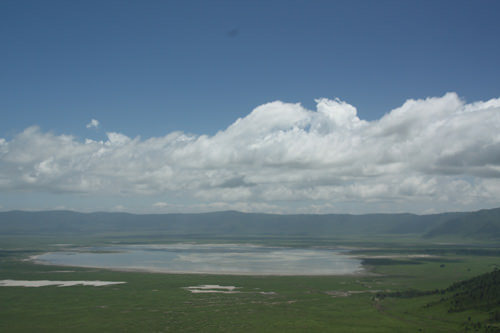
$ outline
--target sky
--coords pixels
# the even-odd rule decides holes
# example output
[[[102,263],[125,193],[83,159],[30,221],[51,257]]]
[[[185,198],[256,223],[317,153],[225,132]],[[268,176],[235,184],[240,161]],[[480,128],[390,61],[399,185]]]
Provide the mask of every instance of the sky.
[[[500,2],[492,0],[462,1],[458,0],[302,1],[191,1],[53,1],[5,0],[0,2],[0,210],[32,210],[121,211],[138,213],[200,212],[226,210],[288,214],[299,213],[337,213],[408,212],[420,214],[500,207],[500,185]]]

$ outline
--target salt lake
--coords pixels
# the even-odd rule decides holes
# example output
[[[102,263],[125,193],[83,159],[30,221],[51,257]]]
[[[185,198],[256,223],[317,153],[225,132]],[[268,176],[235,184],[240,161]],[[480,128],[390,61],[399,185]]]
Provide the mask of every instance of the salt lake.
[[[183,244],[151,245],[119,245],[74,249],[67,251],[51,252],[39,255],[34,258],[38,263],[57,265],[105,268],[124,270],[136,270],[169,273],[225,274],[244,275],[339,275],[354,274],[362,271],[361,260],[348,255],[347,251],[331,248],[300,248],[265,246],[246,244]]]

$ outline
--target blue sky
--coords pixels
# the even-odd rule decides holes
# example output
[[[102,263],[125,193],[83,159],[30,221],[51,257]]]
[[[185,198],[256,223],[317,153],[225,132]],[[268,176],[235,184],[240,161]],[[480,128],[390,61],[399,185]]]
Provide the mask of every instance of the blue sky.
[[[0,125],[0,209],[51,209],[56,207],[87,211],[120,209],[136,212],[196,211],[226,209],[278,212],[347,212],[402,211],[423,212],[470,209],[500,206],[495,197],[498,161],[487,159],[481,166],[471,160],[473,152],[483,151],[486,156],[499,156],[496,144],[500,85],[499,1],[100,1],[4,1],[0,2],[0,107],[2,118]],[[420,153],[415,147],[399,147],[402,138],[381,142],[374,133],[381,122],[394,129],[395,108],[411,109],[406,100],[416,100],[415,111],[404,111],[408,122],[405,143],[426,137],[414,119],[421,117],[426,129],[436,121],[447,122],[438,133],[450,132],[451,119],[475,103],[491,101],[479,110],[490,113],[467,120],[482,137],[459,136],[460,149],[428,153],[429,168],[396,169]],[[313,126],[331,129],[327,134],[340,135],[335,125],[348,130],[346,134],[326,142],[311,137]],[[415,179],[413,195],[401,200],[404,190],[387,184],[389,179]],[[462,190],[477,193],[491,187],[489,194],[455,198],[436,189],[447,185],[451,194],[460,181]],[[385,151],[365,161],[355,153],[360,141]],[[316,119],[319,104],[350,121],[339,123]],[[116,170],[116,165],[128,162],[125,157],[154,161],[131,169]],[[394,149],[401,153],[393,164],[380,169],[380,156]],[[179,131],[192,146],[174,147],[168,136]],[[364,166],[356,177],[342,169],[341,165],[357,162]],[[318,161],[314,154],[325,156],[327,151],[336,151],[335,157],[346,156],[343,160]],[[231,127],[248,134],[236,147],[227,144],[239,142],[234,133],[229,135]],[[202,150],[222,151],[218,164]],[[275,187],[264,176],[285,175]],[[268,120],[253,109],[268,105]],[[270,137],[276,140],[268,156],[263,156]],[[310,134],[307,138],[292,135],[297,128]],[[93,160],[101,150],[108,149],[106,159]],[[318,98],[339,99],[336,103],[316,103]],[[442,164],[454,157],[456,166],[444,168]],[[452,138],[455,132],[443,139],[435,133],[427,141]],[[59,155],[72,149],[80,152],[78,156]],[[254,147],[247,157],[242,155],[247,147]],[[266,133],[256,129],[270,123]],[[285,139],[290,140],[286,146],[276,146]],[[423,193],[424,184],[435,189]],[[123,170],[123,179],[112,178]],[[191,166],[190,159],[204,161]],[[356,107],[355,118],[349,108]],[[339,142],[351,142],[344,148]],[[426,109],[438,110],[427,115]],[[113,142],[122,148],[111,148]],[[293,109],[300,102],[302,109]]]

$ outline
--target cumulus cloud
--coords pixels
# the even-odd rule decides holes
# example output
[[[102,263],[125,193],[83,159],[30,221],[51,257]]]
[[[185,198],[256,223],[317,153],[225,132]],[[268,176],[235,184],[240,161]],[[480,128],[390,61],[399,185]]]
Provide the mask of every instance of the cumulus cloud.
[[[86,128],[98,128],[99,124],[99,121],[95,119],[91,119],[91,120],[86,126]]]
[[[342,207],[359,207],[359,211],[412,210],[413,206],[423,210],[460,210],[464,207],[480,208],[484,205],[496,205],[500,192],[500,98],[467,104],[453,92],[440,97],[408,101],[377,120],[367,121],[358,118],[355,107],[341,100],[317,99],[316,110],[309,110],[300,105],[277,101],[259,106],[250,113],[214,135],[189,135],[179,131],[148,139],[132,138],[120,133],[109,132],[105,141],[86,140],[82,143],[72,136],[46,133],[35,127],[28,128],[10,140],[0,138],[0,191],[46,191],[58,193],[74,192],[126,196],[152,196],[152,208],[164,208],[169,206],[153,196],[175,196],[179,202],[188,202],[197,207],[213,206],[251,211],[260,209],[285,212],[321,212],[342,211]],[[87,127],[97,127],[99,122],[92,120]]]

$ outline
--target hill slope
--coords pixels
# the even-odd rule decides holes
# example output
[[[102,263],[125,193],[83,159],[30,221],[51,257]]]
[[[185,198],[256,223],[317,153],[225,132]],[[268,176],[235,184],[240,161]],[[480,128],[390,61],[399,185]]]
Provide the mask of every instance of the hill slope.
[[[500,208],[495,208],[497,209],[482,210],[475,212],[465,213],[450,219],[430,230],[423,236],[425,237],[456,236],[472,238],[500,238]]]
[[[68,211],[52,211],[30,212],[20,211],[0,212],[0,233],[4,235],[53,234],[88,234],[117,232],[200,236],[220,236],[237,237],[260,236],[330,237],[413,234],[434,237],[452,235],[482,237],[486,234],[500,237],[500,208],[469,213],[449,213],[429,215],[399,214],[372,214],[360,215],[338,214],[314,215],[284,215],[245,213],[231,211],[196,214],[147,214],[139,215],[124,213],[80,213]]]

